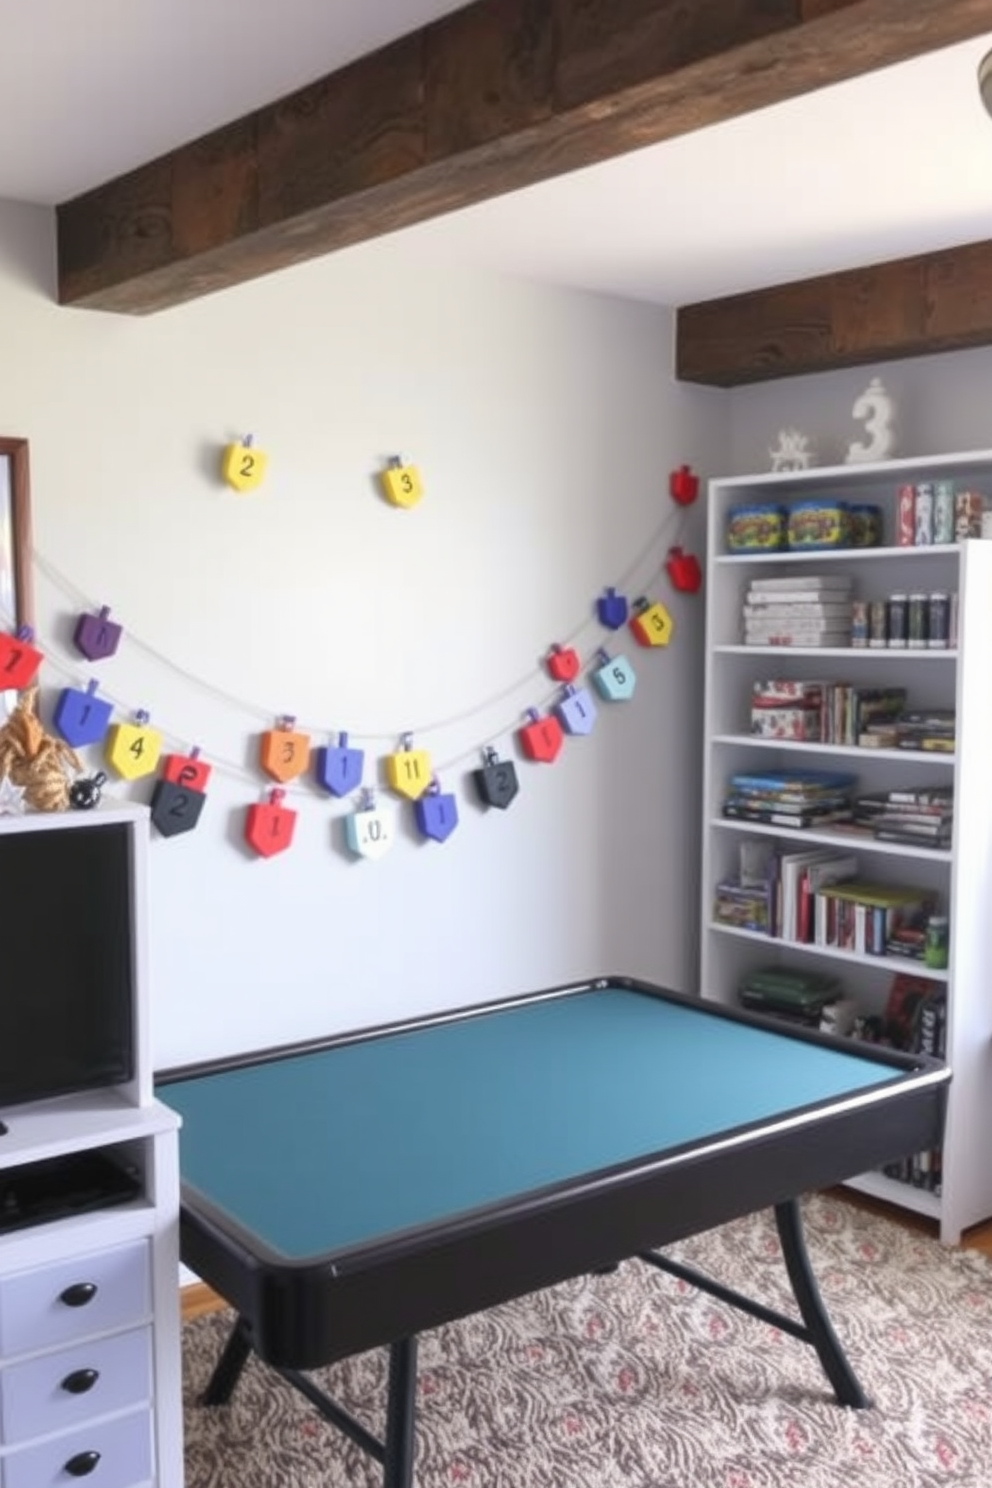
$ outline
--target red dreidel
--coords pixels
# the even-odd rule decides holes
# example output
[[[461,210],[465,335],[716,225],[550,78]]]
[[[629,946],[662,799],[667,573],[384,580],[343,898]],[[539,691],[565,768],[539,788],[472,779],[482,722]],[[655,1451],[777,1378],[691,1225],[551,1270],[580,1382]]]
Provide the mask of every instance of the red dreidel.
[[[691,466],[684,464],[677,469],[671,472],[669,479],[669,489],[672,499],[682,505],[689,505],[697,499],[699,488],[699,478],[692,470]]]
[[[262,857],[271,857],[287,849],[292,842],[297,816],[297,812],[282,805],[285,794],[283,790],[276,788],[271,791],[267,802],[248,807],[245,826],[245,837],[248,844]]]
[[[199,757],[200,752],[198,747],[194,747],[188,755],[170,754],[164,757],[162,765],[162,778],[169,783],[196,792],[204,793],[213,768]]]
[[[702,581],[702,571],[698,560],[692,553],[687,553],[679,546],[673,546],[669,550],[665,565],[668,576],[674,588],[680,592],[695,593],[700,589]]]
[[[574,648],[555,645],[546,659],[546,668],[550,676],[555,680],[562,683],[571,683],[578,674],[580,669],[580,659]]]
[[[505,810],[519,792],[519,784],[515,764],[511,761],[501,761],[493,747],[487,747],[483,752],[483,765],[475,769],[472,774],[479,798],[483,805]]]
[[[529,722],[520,728],[518,735],[524,754],[533,761],[551,763],[556,759],[563,742],[563,732],[558,719],[551,714],[541,718],[536,709],[530,709],[527,714]]]
[[[32,644],[33,632],[30,626],[21,626],[14,635],[0,633],[0,690],[24,690],[31,684],[41,664],[42,654]]]
[[[104,605],[98,615],[88,614],[80,614],[74,630],[73,638],[76,648],[90,661],[105,660],[116,653],[122,633],[122,626],[109,620],[110,608]]]

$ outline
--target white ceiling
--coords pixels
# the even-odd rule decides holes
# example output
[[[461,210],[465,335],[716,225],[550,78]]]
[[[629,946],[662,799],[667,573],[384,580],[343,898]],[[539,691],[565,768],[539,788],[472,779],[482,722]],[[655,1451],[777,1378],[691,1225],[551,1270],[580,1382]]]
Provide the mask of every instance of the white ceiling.
[[[983,38],[465,210],[403,233],[409,250],[671,305],[992,237],[992,123],[981,107],[976,81],[977,62],[992,46],[992,30]],[[5,0],[0,58],[0,197],[47,205],[63,201],[300,86],[464,3],[456,0],[85,0]]]

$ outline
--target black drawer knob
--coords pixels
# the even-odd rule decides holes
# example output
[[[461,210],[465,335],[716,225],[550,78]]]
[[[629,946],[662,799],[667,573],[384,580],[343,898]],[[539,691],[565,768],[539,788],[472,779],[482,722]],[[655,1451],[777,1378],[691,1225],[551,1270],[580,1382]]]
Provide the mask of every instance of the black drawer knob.
[[[80,1282],[68,1286],[60,1295],[60,1300],[66,1305],[72,1307],[82,1307],[89,1303],[95,1296],[98,1289],[96,1284],[91,1282]]]
[[[102,1455],[96,1450],[88,1450],[76,1454],[65,1462],[64,1466],[66,1472],[74,1477],[85,1477],[95,1470]]]
[[[87,1393],[96,1383],[99,1377],[99,1371],[93,1368],[82,1368],[69,1373],[61,1382],[61,1388],[72,1395],[81,1395]]]

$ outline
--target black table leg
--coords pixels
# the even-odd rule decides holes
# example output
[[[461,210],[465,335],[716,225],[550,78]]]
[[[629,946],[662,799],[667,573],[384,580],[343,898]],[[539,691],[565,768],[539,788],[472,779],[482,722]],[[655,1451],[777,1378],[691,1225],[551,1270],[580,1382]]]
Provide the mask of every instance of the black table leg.
[[[840,1404],[861,1409],[872,1404],[853,1371],[830,1321],[809,1262],[797,1200],[791,1200],[775,1206],[775,1216],[784,1260],[796,1301],[808,1332],[808,1340],[815,1349]]]
[[[390,1346],[383,1488],[413,1488],[417,1370],[417,1338],[413,1337],[399,1340]]]
[[[227,1404],[236,1385],[251,1351],[249,1331],[244,1319],[239,1315],[234,1325],[224,1348],[201,1398],[203,1404],[209,1406]]]

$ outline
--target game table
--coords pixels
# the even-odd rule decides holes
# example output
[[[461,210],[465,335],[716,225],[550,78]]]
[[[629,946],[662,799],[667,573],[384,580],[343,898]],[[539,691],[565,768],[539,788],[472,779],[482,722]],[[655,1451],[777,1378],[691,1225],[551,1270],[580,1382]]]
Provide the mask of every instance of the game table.
[[[204,1397],[208,1405],[227,1401],[251,1351],[303,1392],[324,1416],[382,1464],[384,1488],[410,1488],[414,1480],[416,1339],[426,1329],[634,1256],[672,1272],[813,1346],[839,1403],[856,1407],[869,1404],[826,1315],[806,1254],[798,1198],[804,1193],[940,1143],[949,1071],[933,1060],[837,1039],[619,977],[573,985],[323,1040],[170,1071],[159,1077],[158,1095],[181,1116],[181,1259],[235,1309],[237,1320]],[[799,1318],[776,1312],[658,1254],[665,1244],[772,1205]],[[386,1430],[380,1440],[315,1384],[306,1371],[382,1344],[390,1349]]]

